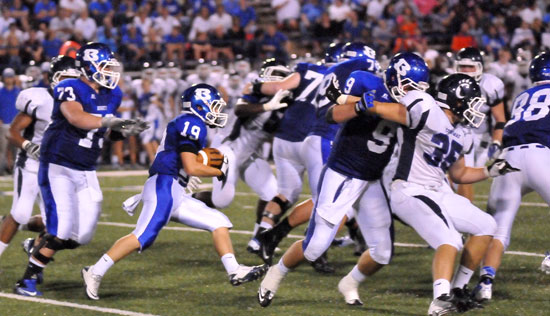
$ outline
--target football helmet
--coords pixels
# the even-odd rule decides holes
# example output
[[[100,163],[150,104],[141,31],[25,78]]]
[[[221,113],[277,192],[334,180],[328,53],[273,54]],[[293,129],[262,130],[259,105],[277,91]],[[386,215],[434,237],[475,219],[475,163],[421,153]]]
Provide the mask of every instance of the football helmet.
[[[60,55],[53,58],[50,63],[50,67],[48,75],[49,77],[51,87],[54,88],[61,80],[59,79],[63,77],[78,78],[81,76],[81,72],[77,68],[75,64],[75,59],[68,56]]]
[[[483,73],[483,59],[480,50],[476,48],[472,47],[465,47],[457,52],[454,67],[456,73],[462,73],[468,75],[472,77],[479,82]],[[460,68],[462,66],[471,66],[475,68],[474,72],[469,72],[461,71]]]
[[[436,102],[440,107],[451,110],[456,116],[460,118],[461,123],[468,123],[477,129],[482,123],[486,115],[479,110],[485,103],[485,99],[481,95],[481,89],[475,80],[471,77],[467,75],[458,73],[446,76],[438,83],[437,90],[435,97]]]
[[[121,64],[117,61],[109,47],[103,43],[91,42],[84,45],[77,51],[76,58],[76,66],[88,80],[93,81],[106,88],[113,89],[117,86],[121,75]]]
[[[285,62],[274,58],[269,58],[264,61],[262,65],[259,73],[259,77],[264,81],[279,81],[283,79],[291,73],[291,71],[288,67]]]
[[[340,54],[342,53],[342,49],[345,44],[346,43],[331,43],[327,49],[326,49],[324,58],[323,63],[328,65],[333,64],[335,64],[339,62]]]
[[[539,83],[545,81],[550,81],[550,52],[542,52],[533,58],[530,64],[529,69],[529,77],[533,83]]]
[[[223,127],[227,124],[228,114],[222,112],[223,108],[226,104],[217,89],[205,83],[200,83],[192,86],[184,91],[182,95],[182,102],[183,110],[191,112],[202,119],[208,126]]]
[[[386,87],[394,99],[398,101],[411,89],[413,90],[426,91],[429,87],[429,69],[425,61],[419,56],[413,53],[403,52],[395,55],[391,60],[384,74],[384,80]]]
[[[360,42],[349,42],[344,45],[341,50],[339,58],[339,62],[345,61],[357,58],[363,58],[367,61],[365,70],[375,74],[379,74],[381,69],[379,64],[376,58],[376,52],[371,48],[365,44]]]

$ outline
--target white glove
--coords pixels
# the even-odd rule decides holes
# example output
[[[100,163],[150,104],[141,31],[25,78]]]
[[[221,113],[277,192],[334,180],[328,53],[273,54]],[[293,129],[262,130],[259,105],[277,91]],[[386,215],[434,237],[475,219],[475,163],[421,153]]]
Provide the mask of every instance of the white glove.
[[[224,156],[222,165],[220,168],[222,175],[221,175],[216,178],[220,181],[225,182],[225,181],[227,177],[228,168],[229,168],[228,162],[228,158],[225,154]]]
[[[101,122],[101,127],[105,127],[110,128],[110,129],[115,131],[122,132],[122,130],[128,129],[130,125],[132,125],[136,124],[136,121],[134,120],[121,119],[113,116],[108,116],[110,117],[102,117]]]
[[[193,176],[191,176],[188,181],[187,185],[185,189],[188,194],[194,193],[192,192],[196,190],[197,190],[202,182],[202,181],[199,177]]]
[[[140,118],[133,120],[129,120],[134,122],[133,124],[125,125],[120,131],[123,136],[126,137],[139,134],[146,130],[150,127],[148,122],[145,121]]]
[[[521,170],[516,168],[515,168],[510,165],[506,160],[502,159],[496,159],[496,160],[484,168],[485,175],[488,177],[495,177],[499,176],[504,175],[510,172],[516,172]]]
[[[40,145],[30,142],[32,141],[26,140],[22,142],[22,149],[27,153],[30,158],[37,160],[39,160],[40,152]]]
[[[263,103],[263,107],[264,111],[270,111],[277,110],[283,108],[288,107],[288,103],[281,103],[280,101],[284,98],[290,96],[291,92],[288,90],[279,90],[272,98],[271,100],[264,104]]]
[[[122,207],[123,209],[129,216],[133,216],[136,208],[142,199],[142,193],[135,195],[127,199],[122,203]]]

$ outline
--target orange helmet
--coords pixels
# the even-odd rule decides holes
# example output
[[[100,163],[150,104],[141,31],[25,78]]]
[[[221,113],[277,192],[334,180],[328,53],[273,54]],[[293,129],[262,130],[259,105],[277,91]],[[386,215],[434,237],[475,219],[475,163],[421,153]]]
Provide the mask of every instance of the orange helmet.
[[[59,55],[63,55],[68,56],[72,58],[76,58],[76,54],[77,50],[82,46],[76,42],[72,41],[67,41],[65,42],[64,42],[59,51]]]

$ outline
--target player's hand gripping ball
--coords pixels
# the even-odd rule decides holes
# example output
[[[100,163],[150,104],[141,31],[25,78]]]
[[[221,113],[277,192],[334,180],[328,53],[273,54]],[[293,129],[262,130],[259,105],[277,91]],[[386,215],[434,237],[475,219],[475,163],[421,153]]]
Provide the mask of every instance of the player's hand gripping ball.
[[[198,162],[203,164],[204,165],[210,166],[216,168],[221,168],[224,160],[224,156],[218,149],[214,148],[204,148],[198,152],[197,159]]]

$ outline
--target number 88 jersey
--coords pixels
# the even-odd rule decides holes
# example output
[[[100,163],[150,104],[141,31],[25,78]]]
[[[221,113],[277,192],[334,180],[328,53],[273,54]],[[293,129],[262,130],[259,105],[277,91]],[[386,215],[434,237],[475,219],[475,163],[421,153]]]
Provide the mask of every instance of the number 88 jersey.
[[[53,88],[54,104],[52,115],[52,121],[46,129],[42,143],[40,161],[57,164],[77,170],[96,170],[97,162],[102,148],[104,135],[107,129],[103,128],[88,130],[81,129],[70,124],[61,111],[60,107],[63,102],[72,101],[80,103],[84,111],[95,116],[113,116],[122,102],[122,91],[117,87],[113,89],[100,88],[98,92],[79,79],[66,79]]]
[[[472,146],[472,135],[468,128],[460,124],[452,125],[446,114],[436,103],[432,96],[424,92],[418,91],[410,91],[399,101],[407,108],[407,123],[403,130],[402,135],[398,134],[400,149],[398,165],[394,179],[403,180],[423,185],[438,187],[445,183],[445,175],[447,171],[462,155],[470,150]]]
[[[511,119],[507,123],[504,129],[503,138],[503,146],[507,147],[525,144],[538,143],[550,148],[550,84],[541,84],[528,89],[517,96],[513,103]]]

